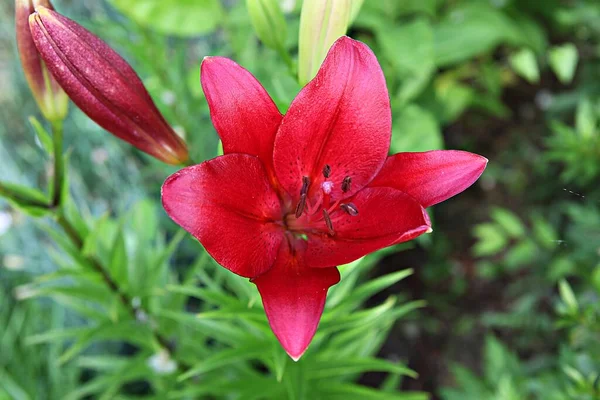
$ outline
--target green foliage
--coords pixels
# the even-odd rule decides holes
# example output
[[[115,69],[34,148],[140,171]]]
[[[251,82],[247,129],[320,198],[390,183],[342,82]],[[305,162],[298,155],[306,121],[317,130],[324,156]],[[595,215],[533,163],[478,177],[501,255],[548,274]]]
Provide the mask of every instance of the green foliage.
[[[342,267],[342,282],[331,289],[319,331],[305,356],[296,364],[286,356],[270,330],[255,285],[219,267],[197,242],[166,220],[159,203],[160,186],[173,167],[162,166],[105,133],[73,106],[65,123],[66,159],[69,165],[62,207],[50,207],[54,182],[51,171],[54,142],[47,123],[39,118],[15,57],[13,12],[3,13],[0,31],[1,80],[8,86],[0,95],[0,168],[2,172],[0,216],[11,215],[8,229],[0,225],[0,399],[233,399],[427,399],[426,391],[446,400],[600,399],[600,306],[600,188],[600,6],[596,0],[550,1],[491,0],[375,0],[353,2],[348,34],[370,45],[384,69],[393,111],[391,152],[453,148],[477,152],[491,159],[480,185],[431,211],[435,232],[419,240],[414,248],[400,246]],[[168,121],[186,138],[196,162],[221,154],[199,81],[199,63],[205,55],[229,56],[259,78],[283,113],[301,88],[296,78],[300,2],[275,1],[165,0],[78,2],[55,0],[58,9],[92,30],[131,61]]]

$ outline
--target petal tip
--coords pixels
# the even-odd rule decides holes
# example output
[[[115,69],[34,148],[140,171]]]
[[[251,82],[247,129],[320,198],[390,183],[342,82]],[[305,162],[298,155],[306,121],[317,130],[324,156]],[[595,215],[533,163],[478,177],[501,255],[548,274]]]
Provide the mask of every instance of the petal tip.
[[[303,352],[297,355],[293,355],[290,353],[289,352],[287,353],[294,362],[298,362],[303,355],[305,351],[303,351]]]

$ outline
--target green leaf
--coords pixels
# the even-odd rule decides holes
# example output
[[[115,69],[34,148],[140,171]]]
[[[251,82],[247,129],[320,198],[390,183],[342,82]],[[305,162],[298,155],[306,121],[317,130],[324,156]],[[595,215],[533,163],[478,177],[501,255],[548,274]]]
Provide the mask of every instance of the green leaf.
[[[51,210],[48,208],[49,200],[45,194],[37,189],[31,188],[16,184],[5,182],[0,182],[0,196],[5,198],[17,209],[33,217],[38,217],[46,215]]]
[[[525,79],[531,83],[538,83],[540,76],[537,61],[534,52],[530,49],[525,48],[515,53],[510,56],[509,61],[513,69],[517,74]]]
[[[496,207],[491,211],[491,215],[495,222],[507,233],[509,237],[514,238],[520,238],[524,236],[526,232],[525,227],[518,216],[506,209]]]
[[[548,61],[551,68],[557,77],[563,84],[567,84],[571,82],[575,73],[578,61],[578,51],[574,44],[570,43],[569,43],[551,48],[548,53]]]
[[[213,356],[206,358],[200,363],[189,370],[185,373],[178,377],[178,381],[183,381],[195,376],[220,368],[230,365],[234,365],[253,359],[257,359],[264,355],[265,351],[262,347],[254,342],[246,346],[241,346],[217,352]]]
[[[374,24],[377,41],[381,45],[382,52],[388,62],[393,65],[401,84],[396,95],[397,104],[405,104],[420,94],[429,82],[435,69],[434,61],[433,32],[430,22],[425,19],[418,19],[409,23],[389,25],[380,23]],[[416,47],[415,43],[420,43]]]
[[[559,291],[561,298],[571,312],[577,312],[579,308],[579,304],[569,284],[566,280],[561,280],[559,283]]]
[[[503,42],[515,44],[526,42],[521,35],[519,30],[503,12],[493,7],[489,3],[479,2],[472,2],[453,7],[448,15],[435,26],[435,46],[436,66],[442,67],[460,63],[473,57],[490,51]]]
[[[392,139],[390,149],[391,153],[404,152],[414,152],[438,149],[443,149],[444,145],[440,127],[434,116],[428,111],[416,105],[409,105],[402,109],[399,115],[395,116],[392,131]]]
[[[376,389],[366,387],[350,383],[345,383],[331,382],[327,382],[319,385],[319,392],[324,398],[334,400],[420,400],[427,400],[429,396],[425,393],[415,392],[404,392],[390,393],[382,392]]]
[[[582,98],[579,102],[577,106],[575,120],[575,125],[577,133],[583,138],[590,138],[596,133],[598,121],[598,116],[594,108],[594,104],[587,98]]]
[[[340,313],[340,309],[348,309],[348,311],[358,306],[367,299],[377,293],[395,284],[413,273],[413,269],[407,269],[381,276],[373,280],[368,281],[357,288],[347,295],[345,299],[340,302],[335,311]]]
[[[495,224],[490,223],[478,224],[474,229],[474,233],[477,238],[477,242],[473,248],[473,254],[480,257],[484,256],[488,256],[496,254],[504,249],[508,243],[508,238],[500,228],[500,227]]]
[[[417,374],[412,370],[401,364],[386,360],[367,357],[362,358],[358,357],[352,358],[319,358],[315,363],[311,364],[311,368],[307,373],[311,379],[327,379],[343,377],[350,375],[354,375],[372,371],[393,373],[417,378]]]
[[[219,0],[138,0],[134,1],[128,0],[110,0],[112,5],[135,22],[145,27],[167,35],[184,36],[191,36],[204,35],[214,31],[223,19],[223,10]]]
[[[38,120],[34,116],[30,116],[29,119],[30,124],[32,125],[36,133],[36,135],[45,152],[49,155],[53,154],[53,140],[51,136]]]
[[[128,260],[123,230],[119,229],[112,246],[108,268],[109,273],[112,278],[122,286],[126,286],[128,278]]]

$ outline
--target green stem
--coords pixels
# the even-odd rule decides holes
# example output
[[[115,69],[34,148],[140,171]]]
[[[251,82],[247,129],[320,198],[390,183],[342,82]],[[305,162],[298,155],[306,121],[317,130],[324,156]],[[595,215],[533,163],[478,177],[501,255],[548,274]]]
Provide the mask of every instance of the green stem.
[[[54,207],[60,208],[62,204],[62,196],[65,172],[64,169],[63,144],[63,127],[62,120],[56,120],[51,122],[53,137],[54,176],[54,180],[51,206]]]
[[[287,50],[282,46],[277,46],[277,51],[287,66],[289,72],[292,77],[296,78],[296,76],[297,72],[292,59]]]

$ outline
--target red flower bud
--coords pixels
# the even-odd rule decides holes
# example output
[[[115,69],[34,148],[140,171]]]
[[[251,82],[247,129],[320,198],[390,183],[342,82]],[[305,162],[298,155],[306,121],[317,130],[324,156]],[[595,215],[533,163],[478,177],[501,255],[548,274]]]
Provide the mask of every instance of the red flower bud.
[[[103,128],[145,152],[168,164],[180,164],[188,161],[188,151],[186,146],[169,125],[159,111],[138,76],[128,63],[104,42],[73,21],[45,7],[36,7],[36,12],[30,16],[29,21],[33,40],[48,68],[68,95],[79,108]]]
[[[15,14],[16,36],[19,53],[24,72],[29,85],[36,101],[44,117],[49,120],[61,120],[66,116],[68,105],[68,98],[64,92],[49,72],[39,54],[33,41],[29,26],[29,16],[34,12],[34,8],[38,6],[43,6],[53,10],[51,3],[47,0],[16,0],[15,7]]]

